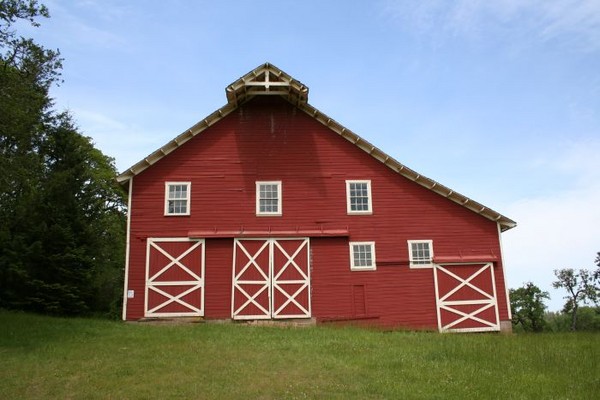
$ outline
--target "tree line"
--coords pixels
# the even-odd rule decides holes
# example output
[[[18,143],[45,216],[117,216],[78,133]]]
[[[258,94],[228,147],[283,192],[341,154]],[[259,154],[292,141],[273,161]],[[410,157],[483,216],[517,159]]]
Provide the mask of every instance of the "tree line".
[[[548,292],[542,290],[531,282],[525,283],[522,287],[515,289],[510,289],[510,297],[513,327],[518,331],[534,332],[551,331],[574,331],[578,330],[595,331],[600,331],[600,308],[599,304],[600,296],[600,252],[598,252],[595,261],[597,268],[593,270],[568,268],[558,269],[554,271],[556,279],[551,285],[556,289],[560,288],[566,290],[565,303],[561,312],[547,312],[544,301],[550,298]]]
[[[48,9],[34,0],[0,0],[0,308],[17,309],[60,315],[118,314],[122,292],[122,270],[124,254],[125,205],[124,192],[115,182],[116,170],[113,160],[94,147],[92,140],[82,135],[69,113],[56,111],[49,93],[50,88],[61,83],[62,59],[58,50],[47,49],[28,38],[18,35],[15,28],[19,22],[39,26],[38,20],[49,17]]]

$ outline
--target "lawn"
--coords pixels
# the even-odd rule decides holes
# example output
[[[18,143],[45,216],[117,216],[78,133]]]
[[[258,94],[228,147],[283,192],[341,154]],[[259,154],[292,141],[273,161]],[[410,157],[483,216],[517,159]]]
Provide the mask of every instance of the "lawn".
[[[152,398],[249,399],[314,398],[337,399],[452,399],[597,399],[600,392],[600,334],[539,334],[535,335],[453,334],[390,332],[347,327],[286,328],[227,324],[150,325],[90,319],[55,318],[0,311],[0,399],[148,399]]]

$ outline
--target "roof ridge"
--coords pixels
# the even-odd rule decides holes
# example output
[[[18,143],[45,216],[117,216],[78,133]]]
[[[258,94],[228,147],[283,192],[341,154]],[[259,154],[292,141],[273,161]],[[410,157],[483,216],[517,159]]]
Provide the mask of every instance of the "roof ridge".
[[[273,95],[280,96],[345,139],[352,143],[400,175],[490,220],[497,222],[503,231],[516,227],[516,222],[474,200],[455,191],[430,178],[426,177],[407,167],[352,131],[346,128],[308,103],[308,88],[303,84],[270,63],[266,62],[241,77],[226,87],[226,92],[228,103],[191,127],[166,144],[123,172],[117,177],[117,181],[123,184],[181,146],[188,141],[228,115],[242,104],[259,95]],[[270,72],[276,72],[276,80],[271,80]]]

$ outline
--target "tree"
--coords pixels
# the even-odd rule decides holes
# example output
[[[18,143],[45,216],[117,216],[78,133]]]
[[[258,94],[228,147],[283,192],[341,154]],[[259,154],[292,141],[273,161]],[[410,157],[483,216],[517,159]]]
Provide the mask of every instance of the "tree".
[[[32,279],[28,283],[29,290],[24,298],[31,308],[39,311],[62,314],[82,314],[107,307],[106,299],[99,299],[99,277],[107,274],[121,276],[124,243],[121,226],[124,226],[123,194],[114,179],[116,172],[111,160],[94,147],[89,139],[78,133],[69,115],[64,113],[56,116],[48,131],[48,137],[42,149],[45,159],[45,183],[40,192],[40,210],[45,217],[36,234],[40,244],[40,263],[31,263],[29,271]],[[113,289],[121,290],[112,285]]]
[[[93,312],[106,312],[119,301],[124,251],[124,192],[115,181],[116,171],[112,160],[95,148],[90,140],[79,133],[69,114],[55,112],[49,93],[50,86],[59,82],[61,63],[58,51],[44,49],[31,39],[19,37],[11,27],[19,20],[26,20],[37,27],[36,18],[49,16],[46,7],[33,0],[0,0],[0,307],[14,308],[60,314],[83,314]]]
[[[567,292],[566,301],[563,311],[571,315],[571,330],[575,331],[577,327],[577,313],[581,302],[587,303],[589,300],[597,304],[600,290],[599,280],[600,276],[600,267],[595,271],[590,271],[586,269],[580,269],[578,272],[571,268],[558,269],[554,271],[557,280],[552,283],[554,288],[564,288]]]
[[[541,291],[538,287],[531,282],[527,282],[520,288],[510,290],[510,297],[512,316],[512,322],[515,327],[520,326],[524,331],[531,332],[541,332],[544,328],[544,314],[546,307],[544,303],[544,299],[549,299],[549,295],[546,291]]]
[[[45,125],[50,114],[51,104],[48,92],[51,85],[60,75],[60,59],[58,53],[38,46],[30,39],[19,37],[11,27],[19,20],[26,19],[34,26],[38,26],[36,17],[48,17],[48,10],[34,1],[2,0],[0,4],[0,172],[0,248],[0,306],[20,306],[22,296],[26,289],[23,284],[29,279],[28,266],[38,246],[31,236],[43,215],[39,215],[39,190],[43,183],[43,157],[39,151],[45,136]]]
[[[598,268],[595,269],[592,274],[592,279],[591,284],[592,282],[593,287],[587,289],[594,295],[590,298],[600,313],[600,307],[598,303],[600,299],[600,252],[598,252],[595,261],[595,263]]]

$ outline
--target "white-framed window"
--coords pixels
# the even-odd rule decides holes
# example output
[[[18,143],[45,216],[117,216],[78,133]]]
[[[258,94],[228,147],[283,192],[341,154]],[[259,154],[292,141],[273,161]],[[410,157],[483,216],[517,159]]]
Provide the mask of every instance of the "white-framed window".
[[[372,214],[371,182],[370,180],[347,180],[346,183],[347,205],[347,214]]]
[[[410,264],[410,268],[429,268],[433,266],[433,245],[432,240],[408,240],[408,245]]]
[[[281,181],[256,181],[256,215],[261,216],[282,216],[282,185]]]
[[[351,270],[376,270],[375,246],[375,242],[349,242],[350,254],[350,262]]]
[[[191,184],[190,182],[165,182],[165,205],[164,214],[167,216],[181,216],[190,215],[190,206]]]

